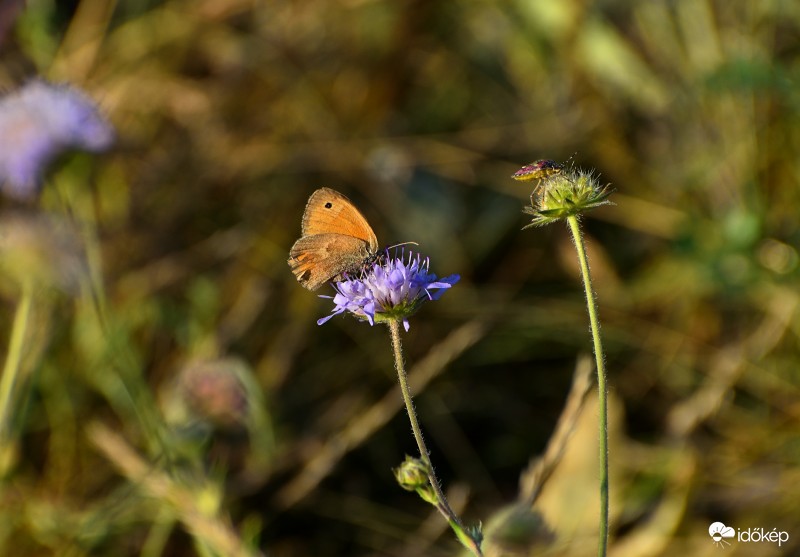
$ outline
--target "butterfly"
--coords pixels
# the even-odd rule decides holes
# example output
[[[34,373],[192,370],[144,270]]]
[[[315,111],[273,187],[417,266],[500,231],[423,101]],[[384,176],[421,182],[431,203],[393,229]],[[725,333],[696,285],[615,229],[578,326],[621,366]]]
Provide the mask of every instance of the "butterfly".
[[[363,269],[378,258],[378,242],[374,232],[364,216],[346,196],[330,188],[320,188],[310,195],[302,218],[301,236],[291,248],[288,263],[298,282],[304,287],[313,291],[329,281],[339,281],[345,279],[346,273],[355,273]]]

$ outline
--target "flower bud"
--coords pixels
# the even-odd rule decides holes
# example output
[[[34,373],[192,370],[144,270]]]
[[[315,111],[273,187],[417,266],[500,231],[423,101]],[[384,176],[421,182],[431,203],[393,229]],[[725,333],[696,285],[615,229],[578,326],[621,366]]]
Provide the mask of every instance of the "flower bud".
[[[415,491],[418,489],[427,487],[429,484],[428,473],[428,469],[424,462],[420,459],[407,456],[405,460],[398,468],[392,470],[399,485],[404,489],[408,491]]]
[[[542,551],[555,541],[555,534],[547,524],[541,514],[528,505],[515,503],[498,511],[490,521],[486,529],[486,537],[487,541],[485,549],[487,555],[502,555],[511,557],[533,555],[535,550]]]
[[[237,373],[235,360],[220,360],[198,361],[189,364],[182,370],[179,381],[182,397],[191,413],[219,427],[226,428],[234,428],[244,424],[249,410],[247,391]]]
[[[565,218],[578,215],[601,205],[610,204],[606,199],[612,193],[608,185],[601,185],[596,174],[571,167],[567,168],[552,161],[542,160],[524,167],[511,177],[522,181],[539,180],[531,195],[531,205],[524,208],[524,212],[533,216],[532,222],[523,228],[541,226]]]

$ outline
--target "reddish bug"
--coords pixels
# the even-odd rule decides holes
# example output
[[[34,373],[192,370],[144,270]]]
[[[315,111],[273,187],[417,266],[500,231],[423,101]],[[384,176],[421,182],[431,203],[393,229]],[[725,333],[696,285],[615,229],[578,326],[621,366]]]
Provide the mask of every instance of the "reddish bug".
[[[534,201],[534,197],[539,191],[543,182],[552,176],[559,174],[564,170],[564,166],[552,160],[546,159],[541,159],[522,167],[512,175],[512,178],[519,181],[538,181],[532,192],[530,198],[532,207],[537,205]]]

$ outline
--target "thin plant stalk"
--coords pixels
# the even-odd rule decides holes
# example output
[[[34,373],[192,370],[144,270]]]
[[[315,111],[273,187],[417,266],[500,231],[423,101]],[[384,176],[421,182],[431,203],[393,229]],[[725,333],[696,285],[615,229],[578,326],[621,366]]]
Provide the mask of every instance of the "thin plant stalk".
[[[605,557],[607,553],[609,526],[608,522],[609,510],[609,486],[608,475],[609,465],[607,411],[607,389],[603,347],[601,337],[595,297],[592,285],[588,261],[577,215],[572,215],[566,218],[571,231],[578,255],[587,303],[597,369],[599,416],[599,446],[600,468],[600,526],[598,552],[599,557]]]
[[[475,555],[481,557],[482,553],[479,544],[467,531],[458,517],[449,505],[443,492],[439,481],[435,474],[414,407],[406,373],[403,355],[400,328],[400,320],[394,319],[388,321],[396,369],[401,391],[411,424],[413,433],[420,453],[420,457],[427,469],[428,478],[436,497],[436,507],[449,523],[461,543]]]
[[[88,276],[83,288],[88,298],[98,326],[109,346],[109,353],[114,355],[114,366],[124,394],[125,410],[131,412],[140,422],[151,450],[155,454],[164,454],[169,462],[173,462],[172,450],[167,439],[167,435],[155,409],[155,403],[143,379],[139,368],[124,337],[117,331],[118,327],[114,323],[114,317],[109,309],[102,273],[102,258],[97,229],[97,218],[95,212],[83,206],[82,201],[68,185],[59,180],[58,189],[66,210],[80,231],[86,256]],[[120,400],[109,400],[119,404]]]
[[[7,446],[11,436],[11,422],[13,411],[13,397],[20,371],[25,338],[27,334],[33,299],[33,285],[29,282],[22,282],[22,294],[15,312],[9,344],[0,385],[0,448],[4,461],[7,456]]]

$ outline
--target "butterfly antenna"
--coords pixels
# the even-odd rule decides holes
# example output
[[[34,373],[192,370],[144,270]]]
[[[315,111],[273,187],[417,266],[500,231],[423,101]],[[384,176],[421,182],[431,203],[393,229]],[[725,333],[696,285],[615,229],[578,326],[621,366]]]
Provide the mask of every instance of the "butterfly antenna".
[[[413,245],[417,246],[420,245],[416,242],[412,241],[408,241],[406,242],[400,243],[386,247],[387,250],[406,245]]]

